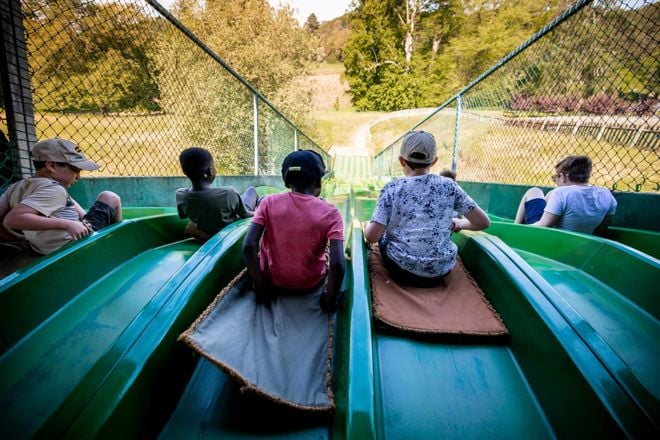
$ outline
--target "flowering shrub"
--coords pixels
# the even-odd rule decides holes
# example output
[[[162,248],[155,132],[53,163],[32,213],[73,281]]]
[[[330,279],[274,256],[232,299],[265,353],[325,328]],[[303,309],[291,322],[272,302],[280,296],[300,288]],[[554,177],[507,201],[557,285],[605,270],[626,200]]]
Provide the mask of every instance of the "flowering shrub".
[[[660,100],[653,97],[642,98],[635,102],[631,102],[615,95],[610,95],[602,92],[584,99],[571,95],[551,96],[553,95],[531,96],[524,92],[512,96],[509,107],[513,111],[535,111],[545,113],[574,113],[581,112],[590,114],[603,115],[621,114],[650,115],[660,112]]]

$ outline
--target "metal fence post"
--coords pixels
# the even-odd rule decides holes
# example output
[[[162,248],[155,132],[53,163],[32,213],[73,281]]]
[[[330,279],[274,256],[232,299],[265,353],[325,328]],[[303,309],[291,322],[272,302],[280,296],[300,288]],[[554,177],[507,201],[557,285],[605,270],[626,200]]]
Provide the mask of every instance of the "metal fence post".
[[[0,50],[1,72],[6,113],[8,133],[14,164],[14,173],[19,177],[30,177],[33,169],[29,154],[29,147],[37,141],[34,118],[34,113],[27,57],[25,34],[20,0],[3,0],[0,4],[0,27],[2,43]]]
[[[254,175],[259,175],[259,151],[258,128],[258,97],[255,92],[253,95],[253,127],[254,149]]]
[[[298,129],[296,128],[294,128],[294,149],[296,152],[299,148],[298,139]]]
[[[462,96],[459,94],[457,97],[456,120],[455,125],[454,140],[454,144],[452,160],[452,171],[456,173],[457,167],[458,152],[459,146],[460,124],[460,119],[462,108]]]

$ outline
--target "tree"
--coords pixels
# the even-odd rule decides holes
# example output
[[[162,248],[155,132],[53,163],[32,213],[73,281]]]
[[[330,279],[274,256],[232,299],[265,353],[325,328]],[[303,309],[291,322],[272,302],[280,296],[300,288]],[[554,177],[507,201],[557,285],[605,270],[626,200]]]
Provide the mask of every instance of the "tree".
[[[342,16],[321,24],[317,34],[319,37],[321,46],[322,45],[324,57],[327,62],[343,61],[343,52],[351,32],[348,23],[346,16]]]
[[[136,6],[110,2],[98,3],[79,0],[26,0],[25,10],[26,14],[25,21],[35,93],[35,103],[38,110],[107,111],[158,110],[158,89],[152,56],[155,43],[155,24],[153,19],[145,15]]]
[[[411,101],[409,91],[397,87],[403,83],[398,77],[407,73],[403,48],[403,34],[398,22],[396,7],[397,0],[361,0],[356,6],[355,11],[350,14],[351,36],[344,50],[344,63],[354,105],[362,110],[392,110],[400,108]]]
[[[298,25],[289,8],[273,10],[265,0],[247,0],[240,2],[229,0],[181,0],[175,4],[174,11],[181,21],[229,65],[291,119],[299,123],[309,117],[309,97],[298,80],[304,73],[313,47],[308,33]],[[177,31],[170,29],[161,41],[158,52],[159,81],[164,109],[179,119],[191,144],[205,146],[214,152],[219,174],[239,174],[250,172],[253,166],[252,158],[253,140],[253,93]],[[259,150],[270,163],[261,162],[270,171],[277,157],[293,147],[293,130],[262,102],[259,106]]]
[[[311,33],[314,33],[319,29],[320,25],[316,16],[313,12],[312,14],[310,14],[305,23],[304,28],[306,30]]]

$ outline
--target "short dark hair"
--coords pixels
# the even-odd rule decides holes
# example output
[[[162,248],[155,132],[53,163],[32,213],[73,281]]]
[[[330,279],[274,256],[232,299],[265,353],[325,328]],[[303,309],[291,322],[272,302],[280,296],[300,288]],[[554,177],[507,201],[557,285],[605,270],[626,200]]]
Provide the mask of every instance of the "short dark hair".
[[[568,156],[556,164],[555,168],[558,174],[564,174],[570,181],[578,183],[587,183],[590,177],[592,169],[592,160],[587,156]]]
[[[179,159],[182,170],[186,176],[192,180],[195,179],[203,179],[209,167],[211,167],[213,160],[211,153],[206,149],[198,147],[192,147],[186,149],[180,153]]]
[[[46,167],[46,165],[47,161],[42,161],[32,160],[33,164],[36,170],[38,170]],[[68,162],[53,162],[56,164],[61,167],[67,166],[70,165],[74,167],[75,169],[75,166],[67,163]]]
[[[290,188],[294,188],[300,190],[308,188],[314,188],[322,186],[320,178],[313,178],[303,173],[289,173],[284,180],[285,186]]]
[[[431,166],[430,162],[426,164],[422,163],[415,163],[404,159],[405,162],[408,166],[409,167],[414,170],[418,169],[427,168]]]
[[[438,174],[441,176],[449,178],[455,181],[457,176],[455,172],[451,170],[444,169]]]

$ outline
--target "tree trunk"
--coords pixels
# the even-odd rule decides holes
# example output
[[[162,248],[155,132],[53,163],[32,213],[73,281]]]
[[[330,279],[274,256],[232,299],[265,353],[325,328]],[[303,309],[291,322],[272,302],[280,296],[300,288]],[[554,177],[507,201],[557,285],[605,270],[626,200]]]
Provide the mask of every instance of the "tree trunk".
[[[406,66],[406,70],[409,70],[414,49],[415,35],[415,25],[417,16],[419,9],[419,0],[406,0],[406,19],[405,23],[406,29],[406,34],[404,44]]]

